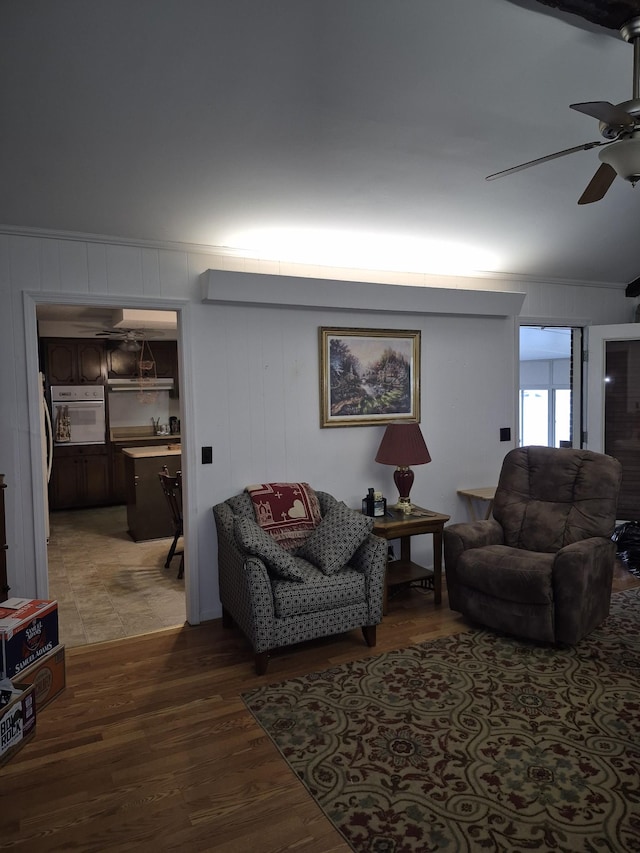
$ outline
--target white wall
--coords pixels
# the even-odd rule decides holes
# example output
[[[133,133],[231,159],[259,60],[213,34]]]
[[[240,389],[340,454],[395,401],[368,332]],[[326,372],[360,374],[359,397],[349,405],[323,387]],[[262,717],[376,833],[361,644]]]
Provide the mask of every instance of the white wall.
[[[179,417],[180,413],[179,399],[171,397],[169,391],[147,391],[140,395],[134,391],[109,391],[108,396],[109,426],[115,428],[145,426],[151,429],[153,425],[153,420],[157,420],[160,424],[168,425],[170,416]]]
[[[467,516],[455,489],[494,483],[503,454],[514,445],[517,380],[517,339],[514,318],[436,314],[370,314],[368,310],[335,310],[331,305],[290,308],[261,306],[260,284],[269,289],[271,279],[256,277],[254,304],[202,304],[199,277],[208,268],[227,268],[272,274],[341,277],[340,271],[302,268],[150,246],[119,245],[94,239],[73,239],[0,233],[0,384],[3,402],[0,408],[0,471],[6,475],[7,526],[9,579],[12,595],[46,595],[41,498],[31,486],[38,483],[40,448],[34,299],[180,310],[181,400],[188,428],[182,440],[187,476],[187,599],[195,620],[220,616],[212,505],[257,480],[302,478],[357,507],[367,487],[374,485],[393,497],[392,470],[373,462],[382,427],[319,429],[318,327],[323,325],[421,329],[422,335],[422,426],[433,461],[417,468],[412,495],[417,502],[450,514],[455,521]],[[526,316],[580,322],[614,323],[628,321],[632,310],[620,289],[499,280],[466,280],[403,276],[403,283],[526,292]],[[200,446],[213,445],[213,465],[200,465]],[[507,444],[498,441],[500,426],[511,426],[513,441]],[[373,274],[354,270],[346,278],[377,280]],[[429,559],[427,539],[415,552]]]
[[[385,427],[319,428],[318,326],[381,327],[370,314],[215,305],[202,307],[194,318],[192,332],[199,341],[198,362],[193,375],[198,437],[195,443],[213,445],[214,466],[200,466],[198,492],[206,507],[256,482],[304,480],[357,508],[370,485],[394,499],[398,496],[392,479],[393,469],[373,461]],[[494,483],[506,446],[499,441],[499,428],[513,424],[514,360],[505,356],[513,347],[513,322],[500,317],[482,319],[403,316],[384,319],[383,328],[420,329],[422,344],[422,428],[433,462],[416,467],[412,498],[417,503],[455,516],[459,511],[456,489]],[[418,537],[412,544],[418,557],[430,561],[430,537]],[[213,543],[213,530],[206,524],[199,552],[209,552]],[[487,371],[486,381],[478,381],[478,365]]]

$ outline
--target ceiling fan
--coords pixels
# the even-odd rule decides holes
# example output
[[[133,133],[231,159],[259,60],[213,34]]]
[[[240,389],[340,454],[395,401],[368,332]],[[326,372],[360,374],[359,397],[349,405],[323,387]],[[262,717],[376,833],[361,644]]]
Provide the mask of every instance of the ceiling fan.
[[[122,329],[104,329],[95,333],[96,337],[108,338],[109,339],[122,341],[117,348],[127,352],[140,352],[146,341],[146,337],[145,332],[150,332],[155,336],[163,336],[164,332],[160,330]]]
[[[634,186],[640,179],[640,17],[635,17],[620,27],[620,33],[625,40],[633,44],[634,50],[633,73],[633,95],[631,100],[615,105],[605,101],[601,101],[571,104],[569,107],[599,120],[600,133],[606,141],[593,141],[554,153],[487,176],[485,180],[493,180],[528,168],[535,165],[580,151],[598,147],[604,147],[598,154],[601,164],[579,199],[577,204],[589,204],[602,199],[617,176],[624,178]]]

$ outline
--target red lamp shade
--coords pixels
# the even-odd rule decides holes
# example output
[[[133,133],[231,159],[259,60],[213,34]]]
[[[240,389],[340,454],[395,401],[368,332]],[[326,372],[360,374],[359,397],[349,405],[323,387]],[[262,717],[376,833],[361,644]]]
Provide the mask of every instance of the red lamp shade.
[[[423,437],[418,423],[392,423],[387,426],[375,459],[379,463],[397,466],[394,476],[394,481],[399,493],[399,500],[394,508],[408,514],[413,510],[409,495],[413,483],[414,475],[410,465],[424,464],[430,462],[431,458]]]

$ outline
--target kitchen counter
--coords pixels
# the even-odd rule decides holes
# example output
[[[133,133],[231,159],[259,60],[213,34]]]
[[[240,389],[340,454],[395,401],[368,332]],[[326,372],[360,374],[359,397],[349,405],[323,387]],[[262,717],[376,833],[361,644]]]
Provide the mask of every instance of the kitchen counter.
[[[156,435],[151,424],[147,425],[133,425],[113,427],[109,430],[109,451],[111,459],[111,486],[113,503],[127,503],[127,492],[125,472],[125,462],[130,456],[124,454],[124,449],[132,450],[134,448],[159,449],[172,455],[179,451],[173,449],[176,444],[180,446],[180,434],[166,435]],[[169,445],[173,446],[171,450],[167,449]]]
[[[181,447],[180,443],[172,444],[163,443],[154,445],[138,447],[122,447],[122,453],[126,456],[135,459],[139,459],[166,456],[172,454],[181,455]],[[166,436],[164,438],[166,443]]]

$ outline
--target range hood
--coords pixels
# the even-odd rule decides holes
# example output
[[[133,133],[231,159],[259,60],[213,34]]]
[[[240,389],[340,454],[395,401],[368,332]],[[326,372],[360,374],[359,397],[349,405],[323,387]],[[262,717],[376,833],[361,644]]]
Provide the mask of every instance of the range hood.
[[[107,384],[110,391],[174,391],[174,380],[170,378],[143,377],[145,378],[132,377],[130,378],[108,378]]]

